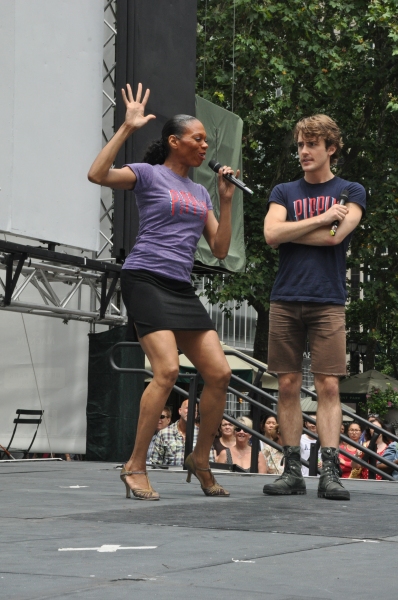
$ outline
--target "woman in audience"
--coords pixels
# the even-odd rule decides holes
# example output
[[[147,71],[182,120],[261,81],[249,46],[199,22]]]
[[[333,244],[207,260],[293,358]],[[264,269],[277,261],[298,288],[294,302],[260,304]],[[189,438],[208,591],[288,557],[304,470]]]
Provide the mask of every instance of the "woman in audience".
[[[265,416],[261,423],[260,428],[261,433],[268,439],[273,439],[272,436],[274,431],[278,424],[276,419],[273,415]],[[270,447],[266,443],[260,440],[260,450],[263,451],[265,447]]]
[[[215,439],[213,445],[217,456],[224,450],[227,448],[230,448],[234,446],[236,442],[235,437],[235,428],[230,422],[225,419],[223,419],[220,425],[219,430],[219,435]]]
[[[385,450],[383,456],[391,462],[398,466],[398,443],[391,438],[389,438],[390,443]],[[391,475],[396,480],[398,480],[398,471],[381,462],[377,462],[376,465],[379,469]],[[385,424],[384,427],[387,431],[394,435],[396,435],[395,429],[392,424]]]
[[[365,433],[366,440],[364,446],[376,452],[379,456],[383,456],[386,449],[391,441],[385,434],[377,434],[373,428],[366,428]],[[374,418],[369,421],[375,424],[375,425],[388,430],[392,429],[391,425],[387,422],[382,422],[378,418]],[[361,474],[361,479],[369,479],[369,469],[363,468]],[[382,477],[380,475],[376,474],[376,479],[381,481]]]
[[[351,459],[340,453],[339,456],[340,466],[343,478],[359,478],[361,473],[361,467]],[[362,432],[360,424],[354,421],[347,426],[347,435],[350,439],[359,444],[359,442]],[[342,442],[339,447],[343,449],[354,457],[363,457],[363,453],[355,447],[346,442]]]
[[[222,450],[220,454],[217,458],[217,463],[232,464],[237,465],[247,472],[250,472],[251,456],[252,448],[249,442],[252,436],[239,427],[235,427],[235,438],[236,442],[235,446]],[[267,473],[265,459],[261,451],[258,455],[258,473]],[[252,429],[253,425],[252,420],[246,417],[241,417],[236,420]]]
[[[266,462],[267,474],[282,474],[284,467],[282,463],[283,452],[265,443],[262,452]],[[272,429],[270,439],[280,445],[282,445],[279,428],[279,426],[276,422],[276,427]]]

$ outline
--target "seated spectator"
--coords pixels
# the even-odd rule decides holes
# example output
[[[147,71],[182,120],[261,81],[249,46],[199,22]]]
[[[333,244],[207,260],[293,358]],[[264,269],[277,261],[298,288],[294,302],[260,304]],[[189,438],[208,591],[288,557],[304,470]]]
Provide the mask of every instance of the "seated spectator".
[[[260,428],[261,433],[268,439],[273,439],[273,434],[275,429],[278,425],[276,418],[272,415],[268,415],[262,420]],[[260,441],[260,449],[263,450],[266,446],[266,442]]]
[[[379,434],[372,428],[367,427],[365,431],[365,436],[366,440],[363,445],[376,452],[378,455],[383,456],[385,451],[387,447],[391,441],[385,434]],[[376,418],[370,419],[369,417],[369,421],[380,427],[384,429],[389,426],[388,421],[382,424],[380,420]],[[369,469],[362,468],[360,475],[361,479],[369,479]],[[376,479],[381,481],[382,477],[380,475],[376,474]]]
[[[158,432],[165,428],[169,426],[171,421],[172,412],[171,407],[165,406],[159,418],[158,424],[154,434],[149,445],[146,462],[150,464],[150,460],[155,441]]]
[[[250,472],[252,446],[249,443],[252,436],[239,427],[235,427],[235,436],[236,442],[235,446],[222,450],[220,454],[217,458],[217,463],[229,464],[233,464],[237,465],[247,472]],[[265,459],[261,451],[258,454],[258,473],[267,473]],[[236,420],[250,428],[253,428],[253,424],[250,418],[245,417],[241,417]]]
[[[185,445],[188,410],[188,400],[184,400],[179,409],[180,419],[157,433],[150,459],[150,464],[157,464],[175,466],[182,466],[184,462]],[[193,442],[193,448],[195,447],[199,428],[195,426]],[[214,462],[215,458],[213,447],[210,453],[209,460]]]
[[[383,456],[385,458],[397,465],[397,469],[393,469],[381,462],[377,462],[376,465],[380,470],[384,471],[392,476],[396,480],[398,480],[398,442],[392,441],[391,442],[384,451]],[[386,425],[384,428],[390,431],[395,434],[395,431],[391,425],[390,426]]]
[[[370,438],[369,429],[364,428],[362,432],[360,440],[360,444],[363,445],[366,441],[370,441]],[[369,414],[368,416],[368,420],[371,424],[375,419],[379,419],[379,414]]]
[[[314,438],[307,434],[303,433],[300,440],[300,454],[301,458],[305,460],[309,460],[311,448],[311,445],[316,443],[318,441]],[[308,421],[304,421],[304,426],[310,431],[317,434],[317,429],[316,425]],[[309,468],[302,464],[302,476],[309,476]],[[321,467],[320,455],[320,450],[319,448],[318,457],[318,467]],[[315,421],[316,419],[316,415],[310,415]]]
[[[235,428],[230,422],[225,419],[223,419],[220,425],[219,430],[219,435],[215,439],[213,444],[217,457],[222,451],[235,445]]]
[[[277,474],[279,475],[283,473],[284,469],[282,462],[283,456],[283,452],[269,445],[264,443],[264,447],[261,451],[263,454],[266,462],[267,474]],[[270,439],[280,445],[282,445],[280,433],[278,424],[276,424],[276,427],[271,429],[271,435]]]
[[[342,472],[341,477],[344,478],[359,478],[362,470],[359,464],[354,462],[353,460],[340,453],[339,456],[340,467]],[[362,432],[360,424],[354,421],[347,426],[347,435],[350,439],[359,444]],[[363,457],[363,453],[353,446],[346,442],[341,442],[339,447],[350,453],[354,457]]]

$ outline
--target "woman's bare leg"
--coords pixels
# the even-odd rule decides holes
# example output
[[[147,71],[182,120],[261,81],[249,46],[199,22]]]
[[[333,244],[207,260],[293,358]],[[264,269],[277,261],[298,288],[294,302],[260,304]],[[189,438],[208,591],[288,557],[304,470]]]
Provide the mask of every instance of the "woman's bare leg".
[[[196,466],[207,469],[209,465],[209,453],[220,424],[225,408],[227,387],[230,381],[231,371],[221,347],[216,331],[210,330],[208,331],[183,331],[175,332],[178,347],[182,350],[200,373],[205,383],[200,400],[200,424],[197,443],[193,452]],[[209,487],[213,483],[210,473],[202,472],[201,476],[205,487]]]
[[[179,370],[178,352],[174,333],[170,331],[157,331],[139,339],[142,348],[149,360],[153,371],[154,377],[145,390],[140,401],[140,410],[135,443],[132,455],[125,466],[127,471],[146,471],[146,458],[149,445],[155,431],[159,418],[177,378]],[[145,475],[135,475],[127,477],[128,483],[133,487],[147,487]]]

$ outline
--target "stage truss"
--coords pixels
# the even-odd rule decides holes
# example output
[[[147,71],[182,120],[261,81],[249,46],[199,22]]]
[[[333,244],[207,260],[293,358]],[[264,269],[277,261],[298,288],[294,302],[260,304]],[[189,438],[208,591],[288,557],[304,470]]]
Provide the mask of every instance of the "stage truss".
[[[93,332],[97,323],[108,325],[120,325],[126,323],[126,315],[120,294],[120,268],[111,257],[113,232],[113,191],[107,188],[101,188],[101,200],[100,235],[102,239],[102,245],[98,251],[85,256],[85,251],[67,249],[63,252],[55,252],[55,245],[42,242],[44,246],[32,246],[21,243],[21,238],[9,235],[4,241],[0,241],[0,310],[33,314],[63,319],[64,321],[75,320],[89,322]],[[102,130],[103,145],[107,143],[114,133],[115,81],[116,0],[105,0],[104,9],[103,99]],[[38,298],[37,302],[31,302],[32,296]]]

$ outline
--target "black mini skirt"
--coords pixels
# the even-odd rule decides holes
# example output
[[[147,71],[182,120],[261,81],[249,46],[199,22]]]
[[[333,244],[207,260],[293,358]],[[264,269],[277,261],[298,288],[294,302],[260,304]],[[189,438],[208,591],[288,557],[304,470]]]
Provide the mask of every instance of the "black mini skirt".
[[[123,301],[126,307],[128,316],[128,324],[126,340],[131,341],[136,340],[135,327],[140,338],[150,333],[161,330],[179,331],[184,330],[216,330],[207,312],[196,293],[194,287],[189,283],[168,278],[143,270],[122,269],[120,278]]]

